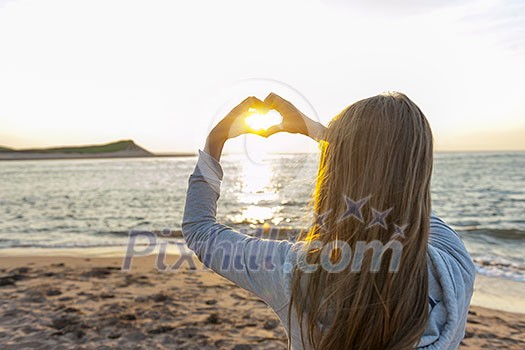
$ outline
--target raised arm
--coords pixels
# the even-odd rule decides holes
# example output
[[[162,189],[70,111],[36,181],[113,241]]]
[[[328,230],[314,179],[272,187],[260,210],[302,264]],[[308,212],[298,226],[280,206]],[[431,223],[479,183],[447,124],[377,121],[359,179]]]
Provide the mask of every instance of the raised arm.
[[[210,133],[207,139],[204,151],[199,151],[199,157],[194,172],[190,177],[182,225],[182,232],[188,246],[206,266],[245,289],[257,295],[276,310],[287,304],[289,296],[289,286],[287,285],[294,261],[294,244],[288,241],[282,241],[263,239],[246,235],[216,221],[217,208],[223,171],[219,162],[224,144],[228,139],[251,131],[243,121],[250,108],[265,109],[266,105],[254,97],[250,97],[233,109]]]

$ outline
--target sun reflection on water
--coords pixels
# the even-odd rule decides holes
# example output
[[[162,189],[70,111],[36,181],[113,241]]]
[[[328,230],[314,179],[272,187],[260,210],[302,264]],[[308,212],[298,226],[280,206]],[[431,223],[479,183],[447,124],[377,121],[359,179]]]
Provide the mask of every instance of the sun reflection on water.
[[[242,171],[243,175],[242,178],[243,184],[242,188],[243,194],[248,194],[252,193],[257,194],[267,194],[274,195],[276,194],[269,191],[272,179],[273,174],[270,165],[266,162],[255,163],[248,160],[243,162],[242,167]]]
[[[276,225],[283,220],[277,215],[282,208],[278,205],[272,206],[268,204],[275,202],[278,196],[277,187],[273,183],[274,174],[268,161],[264,161],[256,163],[246,159],[242,164],[241,169],[242,175],[240,176],[241,186],[241,190],[238,196],[238,200],[243,205],[240,213],[230,219],[235,223],[245,223],[255,225],[270,222]]]

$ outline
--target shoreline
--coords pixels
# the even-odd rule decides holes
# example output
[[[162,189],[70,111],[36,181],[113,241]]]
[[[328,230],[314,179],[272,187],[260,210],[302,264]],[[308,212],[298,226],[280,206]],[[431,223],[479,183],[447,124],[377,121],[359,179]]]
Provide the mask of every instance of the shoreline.
[[[40,155],[36,156],[30,155],[26,157],[18,155],[9,155],[12,157],[3,157],[2,155],[9,152],[2,152],[0,155],[0,161],[32,161],[55,160],[62,160],[103,159],[133,159],[142,158],[146,159],[159,158],[173,158],[192,157],[196,157],[196,154],[191,153],[171,154],[166,154],[140,155],[110,154],[105,155],[103,154],[75,155],[69,155],[49,154],[49,157],[44,155]]]
[[[271,309],[253,295],[202,266],[197,260],[197,270],[190,270],[187,263],[177,270],[162,272],[155,269],[155,255],[134,258],[130,271],[121,271],[122,257],[92,257],[22,256],[0,257],[1,284],[0,292],[0,342],[2,349],[37,348],[41,349],[116,348],[129,348],[148,349],[152,348],[247,349],[285,349],[287,340],[284,329]],[[525,324],[522,314],[494,310],[478,306],[470,306],[466,335],[460,349],[495,348],[522,349],[525,344]],[[177,261],[177,255],[168,255],[165,262],[171,265]]]
[[[62,153],[45,153],[18,151],[2,151],[0,154],[0,161],[20,161],[29,160],[33,161],[46,160],[68,160],[91,159],[117,159],[122,158],[126,159],[135,158],[170,158],[195,157],[199,154],[186,152],[176,153],[153,153],[147,154],[124,151],[103,153],[82,154]],[[447,154],[460,153],[479,154],[516,153],[525,153],[525,150],[436,150],[435,154]],[[278,155],[311,154],[315,154],[315,152],[307,152],[285,153],[271,153]],[[241,153],[228,153],[224,155],[235,155]]]
[[[472,298],[471,305],[477,306],[496,311],[508,312],[525,315],[525,283],[512,280],[501,277],[487,276],[477,273],[474,288],[474,293]],[[67,248],[59,248],[55,249],[45,248],[14,248],[0,250],[0,268],[5,264],[10,264],[8,260],[18,261],[26,261],[30,262],[34,260],[41,261],[67,259],[65,260],[76,259],[79,261],[87,259],[115,259],[120,261],[122,266],[126,252],[126,246],[122,246],[116,247]],[[182,253],[191,255],[193,260],[200,264],[190,250],[183,244],[167,244],[166,255],[172,259],[178,259]],[[154,251],[144,256],[138,255],[132,259],[156,259],[158,252],[158,246]],[[500,291],[505,290],[504,296]]]

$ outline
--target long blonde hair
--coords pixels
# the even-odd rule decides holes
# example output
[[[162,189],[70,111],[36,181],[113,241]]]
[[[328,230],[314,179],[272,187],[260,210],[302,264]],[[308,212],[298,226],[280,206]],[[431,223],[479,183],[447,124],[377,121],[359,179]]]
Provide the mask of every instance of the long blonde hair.
[[[365,244],[378,240],[386,249],[393,242],[403,245],[397,269],[392,271],[393,248],[382,251],[378,272],[373,269],[375,252],[368,248],[361,257],[362,266],[357,270],[350,264],[338,273],[321,268],[309,273],[297,268],[292,273],[292,298],[288,312],[290,321],[293,307],[297,313],[303,346],[308,343],[310,348],[323,350],[356,349],[408,349],[416,346],[424,331],[428,316],[428,288],[427,247],[431,206],[430,185],[433,161],[433,137],[428,121],[418,106],[402,93],[388,92],[356,102],[345,109],[331,121],[321,146],[322,150],[315,191],[312,202],[316,223],[307,231],[300,235],[299,240],[307,243],[318,241],[325,245],[336,240],[347,243],[357,259],[357,251]],[[319,264],[322,250],[317,247],[306,249],[306,258],[309,264]],[[340,249],[331,250],[330,261],[334,264],[342,258]],[[349,213],[348,203],[359,203],[360,208]]]

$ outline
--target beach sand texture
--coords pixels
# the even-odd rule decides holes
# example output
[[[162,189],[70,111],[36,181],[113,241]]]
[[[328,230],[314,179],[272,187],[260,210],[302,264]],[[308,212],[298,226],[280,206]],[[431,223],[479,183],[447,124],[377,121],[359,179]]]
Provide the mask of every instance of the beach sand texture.
[[[160,272],[155,269],[155,256],[134,258],[131,271],[121,271],[122,258],[48,257],[0,257],[0,349],[14,349],[260,349],[286,349],[287,340],[285,332],[274,313],[261,300],[214,273],[205,269],[189,270],[186,265],[177,271]],[[469,315],[466,336],[462,344],[462,349],[525,349],[525,319],[523,315],[472,306]]]

